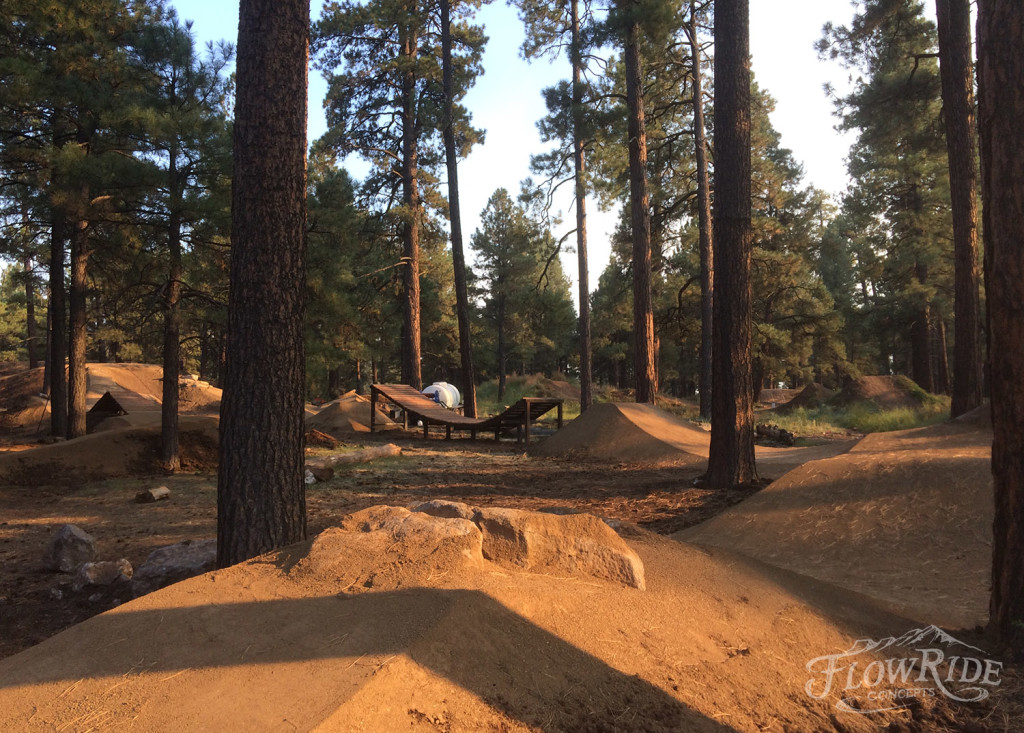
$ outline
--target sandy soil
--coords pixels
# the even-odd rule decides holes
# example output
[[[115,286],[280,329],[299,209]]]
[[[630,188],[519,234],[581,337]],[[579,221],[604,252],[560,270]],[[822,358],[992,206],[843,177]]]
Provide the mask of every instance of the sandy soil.
[[[798,467],[749,500],[702,525],[675,535],[686,541],[731,548],[757,559],[876,597],[898,612],[949,628],[971,628],[986,624],[993,510],[990,468],[991,430],[983,424],[949,423],[921,429],[868,435],[846,454]]]
[[[55,528],[72,521],[96,536],[100,559],[126,558],[138,566],[155,547],[215,535],[215,419],[192,417],[190,472],[165,477],[154,472],[156,427],[134,423],[72,441],[0,457],[0,730],[641,731],[1012,731],[1024,729],[1019,669],[1005,667],[1002,686],[986,701],[957,706],[940,697],[894,712],[865,716],[839,710],[837,693],[817,700],[806,693],[809,659],[850,649],[857,640],[895,636],[935,619],[950,628],[970,626],[987,594],[983,549],[985,428],[983,419],[805,449],[765,449],[758,453],[763,472],[783,477],[764,491],[709,491],[692,487],[704,467],[707,434],[650,408],[613,406],[594,410],[548,440],[558,455],[527,454],[514,443],[351,434],[339,451],[384,440],[401,444],[403,456],[340,469],[332,480],[308,487],[310,542],[128,602],[126,588],[72,590],[69,577],[41,570],[42,549]],[[350,513],[381,504],[398,505],[444,497],[473,505],[581,511],[623,521],[620,533],[645,562],[647,590],[639,591],[610,582],[509,569],[443,542],[354,531]],[[169,501],[134,504],[137,491],[159,485],[172,489]],[[663,537],[684,530],[703,547]],[[959,638],[984,647],[984,638],[965,630]]]

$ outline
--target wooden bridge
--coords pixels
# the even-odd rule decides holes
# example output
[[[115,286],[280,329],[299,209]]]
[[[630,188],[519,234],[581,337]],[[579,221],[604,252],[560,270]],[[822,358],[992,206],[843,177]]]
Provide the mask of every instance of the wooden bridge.
[[[557,409],[557,427],[561,429],[563,422],[563,400],[554,398],[524,397],[498,415],[487,418],[471,418],[447,409],[428,396],[409,386],[376,384],[371,386],[371,433],[375,430],[377,402],[381,398],[403,410],[405,429],[409,427],[410,417],[422,423],[425,439],[429,434],[430,425],[444,425],[446,432],[446,438],[450,440],[453,430],[469,431],[474,440],[478,432],[494,431],[497,441],[503,432],[515,428],[518,440],[524,440],[527,445],[530,441],[531,424],[540,417],[553,409]]]

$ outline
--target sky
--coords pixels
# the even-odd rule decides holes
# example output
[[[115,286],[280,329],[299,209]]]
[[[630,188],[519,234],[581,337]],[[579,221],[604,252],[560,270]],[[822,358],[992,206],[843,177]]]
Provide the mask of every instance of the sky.
[[[836,133],[833,107],[822,89],[826,81],[842,86],[847,73],[833,62],[819,60],[814,46],[826,21],[844,25],[852,19],[856,3],[849,0],[750,0],[750,15],[752,67],[757,83],[777,100],[771,120],[781,135],[782,146],[791,149],[805,170],[805,182],[836,196],[846,187],[845,159],[853,138]],[[484,73],[464,101],[477,127],[486,130],[485,143],[477,146],[459,168],[464,232],[468,238],[479,224],[479,216],[493,190],[502,187],[517,193],[520,181],[529,176],[530,155],[543,150],[535,122],[546,113],[540,90],[568,76],[568,62],[562,58],[553,64],[544,59],[528,63],[518,56],[523,32],[515,10],[502,2],[493,2],[481,11],[477,20],[485,25],[489,39],[483,60]],[[237,35],[238,0],[171,0],[182,19],[193,20],[196,37],[202,42],[223,39],[234,41]],[[598,212],[595,202],[588,201],[589,275],[592,289],[610,258],[609,238],[617,219],[616,212]],[[319,137],[325,129],[322,106],[326,86],[318,71],[310,72],[309,139]],[[563,232],[575,225],[570,199],[559,203],[565,220]],[[576,256],[568,253],[562,257],[575,291]],[[358,178],[361,170],[357,163],[349,168]],[[313,0],[313,14],[319,14],[319,0]]]

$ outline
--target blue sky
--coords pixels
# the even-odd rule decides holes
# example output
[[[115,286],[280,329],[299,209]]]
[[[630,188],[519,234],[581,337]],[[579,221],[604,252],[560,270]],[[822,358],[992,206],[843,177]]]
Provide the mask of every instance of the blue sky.
[[[847,23],[853,16],[852,0],[751,0],[751,46],[753,69],[759,84],[778,101],[771,120],[781,134],[783,146],[792,149],[797,160],[803,164],[807,182],[835,195],[841,193],[846,183],[844,159],[852,139],[836,133],[832,106],[823,93],[823,84],[829,81],[841,84],[846,75],[836,64],[819,61],[813,47],[825,22]],[[464,102],[473,114],[475,125],[486,130],[486,139],[460,166],[463,224],[467,239],[478,225],[479,215],[491,193],[500,186],[516,192],[520,181],[529,175],[529,156],[543,149],[534,124],[545,112],[540,90],[567,76],[567,62],[549,63],[543,60],[528,64],[518,57],[523,32],[515,10],[502,3],[491,3],[478,15],[490,38],[483,61],[485,73]],[[194,31],[200,41],[224,39],[233,41],[237,34],[238,0],[171,0],[181,18],[194,20]],[[590,280],[592,289],[609,258],[608,238],[616,221],[615,212],[599,213],[594,202],[588,202],[590,245]],[[325,85],[318,72],[310,73],[310,139],[316,139],[324,130],[322,107]],[[566,271],[575,282],[575,255],[564,256]],[[573,220],[568,199],[561,201],[567,222]],[[319,14],[319,0],[313,0],[313,14]]]

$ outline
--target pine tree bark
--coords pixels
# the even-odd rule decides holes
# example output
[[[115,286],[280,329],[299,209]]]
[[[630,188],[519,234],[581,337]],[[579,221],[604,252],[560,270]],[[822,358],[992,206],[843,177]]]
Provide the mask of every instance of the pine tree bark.
[[[497,398],[499,402],[504,398],[506,388],[507,372],[507,353],[505,333],[505,295],[499,295],[496,302],[497,351],[496,355],[498,371]]]
[[[241,0],[239,13],[232,205],[232,242],[225,381],[221,412],[218,490],[218,563],[222,568],[306,537],[304,466],[304,381],[303,314],[306,237],[306,109],[310,11],[309,0]]]
[[[580,378],[581,413],[592,404],[592,360],[591,315],[589,287],[589,270],[587,240],[585,162],[585,143],[582,137],[583,88],[582,79],[582,41],[580,33],[579,0],[570,0],[571,27],[570,58],[572,70],[573,138],[574,164],[574,181],[576,205],[576,235],[578,259]]]
[[[977,185],[972,64],[971,59],[970,9],[968,0],[936,0],[943,107],[949,164],[953,222],[955,270],[953,380],[951,416],[956,417],[980,405],[982,400],[978,245],[977,236]]]
[[[1024,191],[1019,176],[1024,167],[1024,22],[1024,6],[1017,0],[978,0],[979,113],[985,254],[985,274],[988,320],[992,422],[994,434],[992,457],[995,503],[990,628],[1017,660],[1024,656],[1024,373],[1019,356],[1024,352]]]
[[[752,241],[751,216],[751,149],[749,37],[749,0],[718,0],[715,4],[715,103],[714,293],[712,427],[708,471],[704,480],[709,488],[725,488],[757,482],[754,448],[753,394],[751,357],[752,299],[750,274]]]
[[[177,471],[180,467],[178,422],[180,362],[180,308],[182,265],[180,208],[182,196],[182,188],[177,169],[177,150],[173,145],[169,155],[168,179],[170,184],[170,213],[168,221],[168,277],[164,298],[164,328],[161,417],[161,463],[165,470]]]
[[[74,438],[86,435],[86,405],[87,385],[86,362],[87,336],[87,265],[90,252],[88,246],[89,222],[83,218],[76,222],[72,231],[70,253],[69,324],[68,375],[68,417],[67,438]],[[88,187],[83,192],[83,205],[89,200]]]
[[[700,46],[698,37],[696,0],[690,0],[690,16],[687,31],[691,51],[693,87],[695,158],[697,177],[697,192],[701,293],[701,336],[700,359],[699,400],[700,416],[708,420],[711,416],[713,300],[714,296],[714,263],[712,243],[712,224],[705,120],[703,102],[703,77]]]
[[[51,434],[64,438],[67,433],[67,375],[65,366],[67,353],[67,310],[65,278],[65,257],[67,234],[67,227],[65,215],[57,209],[52,212],[49,275],[50,349],[49,390],[51,417]]]
[[[644,102],[642,85],[643,81],[639,45],[641,32],[638,23],[632,23],[626,33],[624,54],[628,115],[628,140],[631,201],[634,338],[635,342],[634,355],[635,402],[655,404],[656,398],[655,347],[651,274],[651,229],[647,174],[647,151]]]
[[[450,0],[441,0],[442,61],[443,65],[442,73],[445,102],[445,124],[443,132],[448,180],[449,200],[449,214],[456,297],[456,305],[459,337],[463,403],[463,413],[468,417],[477,417],[475,376],[473,363],[470,312],[459,195],[457,150],[454,128],[454,73],[452,61],[452,50]]]
[[[38,367],[38,362],[36,341],[38,337],[35,310],[35,289],[32,276],[32,259],[26,255],[23,260],[25,272],[26,322],[26,344],[29,361],[29,368],[34,369]]]
[[[412,67],[419,51],[417,35],[406,28],[403,34],[401,53],[408,66],[403,76],[402,87],[403,108],[402,113],[402,175],[403,199],[406,210],[403,238],[403,323],[402,382],[418,390],[422,388],[421,361],[420,301],[419,264],[420,260],[419,239],[420,210],[421,206],[418,184],[418,143],[416,89],[415,73]]]

